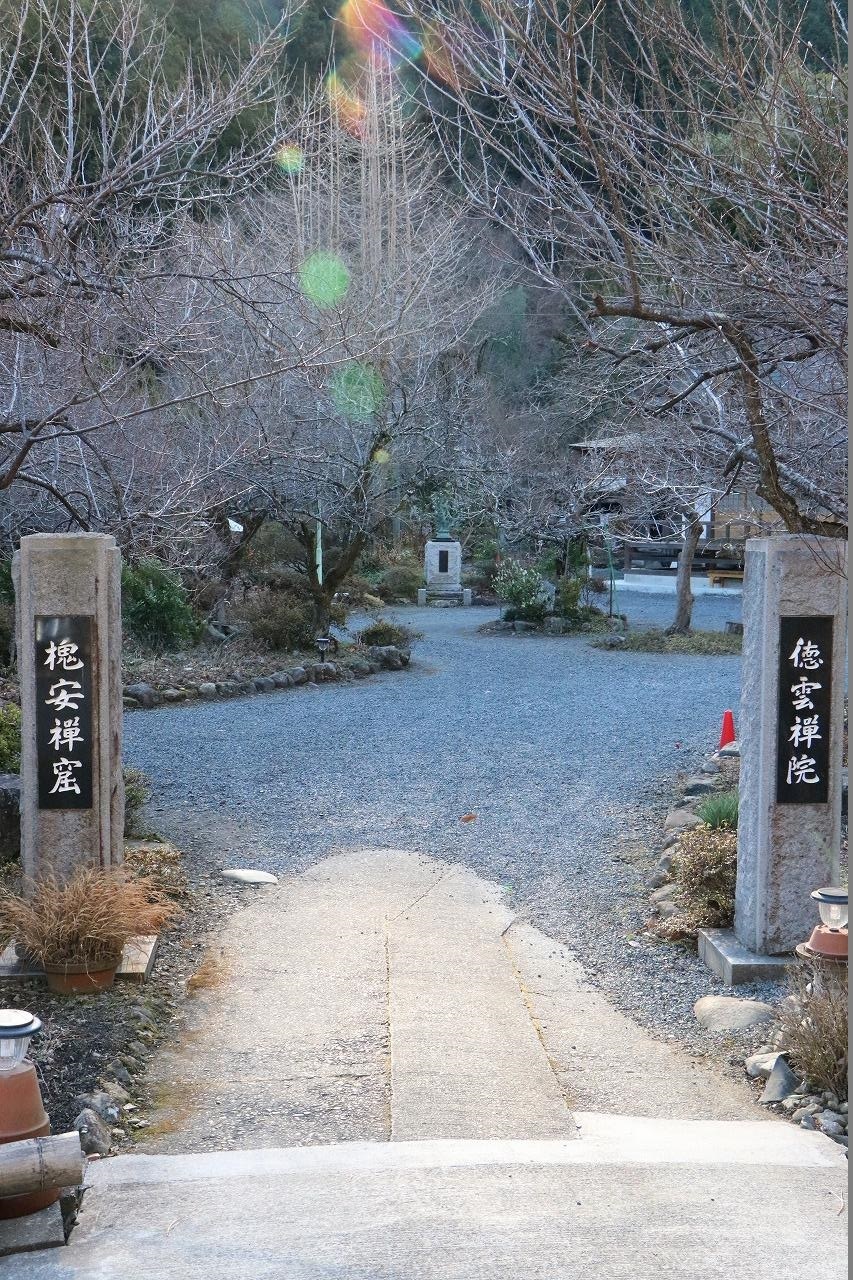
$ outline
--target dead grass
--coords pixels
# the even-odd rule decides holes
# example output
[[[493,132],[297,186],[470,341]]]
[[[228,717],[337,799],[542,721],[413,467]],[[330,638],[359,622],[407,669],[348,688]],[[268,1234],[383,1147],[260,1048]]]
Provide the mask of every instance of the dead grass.
[[[846,967],[831,970],[826,966],[816,982],[811,981],[811,968],[800,962],[791,978],[791,998],[783,1003],[781,1013],[782,1043],[789,1055],[793,1068],[804,1076],[810,1088],[820,1091],[831,1091],[842,1100],[848,1097],[848,981]]]
[[[188,994],[192,994],[202,990],[208,990],[216,988],[223,984],[230,974],[230,966],[224,950],[220,948],[216,949],[210,947],[198,969],[187,979],[186,988]]]
[[[52,875],[40,879],[29,899],[5,889],[0,889],[0,940],[13,940],[41,964],[82,964],[107,967],[107,963],[120,956],[126,942],[133,936],[157,933],[179,914],[179,910],[152,881],[127,875],[124,871],[82,867],[64,882]]]
[[[134,876],[143,878],[154,884],[161,892],[175,899],[184,899],[187,895],[187,876],[183,866],[181,853],[172,845],[167,842],[153,841],[138,841],[125,844],[124,859],[124,867]]]
[[[742,636],[716,631],[694,631],[686,635],[669,635],[659,628],[624,632],[624,641],[614,652],[631,652],[714,656],[739,655],[742,651]],[[596,647],[610,648],[605,640],[591,642]]]

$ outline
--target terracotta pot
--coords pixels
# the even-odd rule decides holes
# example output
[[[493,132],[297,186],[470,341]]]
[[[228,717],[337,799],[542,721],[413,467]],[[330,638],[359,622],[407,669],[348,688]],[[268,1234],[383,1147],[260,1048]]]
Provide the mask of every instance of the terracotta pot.
[[[47,1135],[50,1131],[50,1124],[43,1105],[34,1065],[26,1060],[9,1070],[0,1073],[0,1143],[14,1142]],[[13,1196],[0,1197],[0,1220],[25,1216],[45,1208],[56,1201],[61,1193],[60,1187]]]
[[[108,962],[102,960],[97,962],[98,968],[92,967],[92,962],[43,964],[49,989],[58,994],[86,994],[107,989],[112,985],[116,971],[121,961],[120,956]]]

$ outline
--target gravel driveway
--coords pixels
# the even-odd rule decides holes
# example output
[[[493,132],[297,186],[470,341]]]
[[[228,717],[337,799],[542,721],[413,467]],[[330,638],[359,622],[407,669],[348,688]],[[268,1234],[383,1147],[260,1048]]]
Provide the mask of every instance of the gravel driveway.
[[[304,868],[334,849],[379,845],[420,851],[467,865],[506,886],[511,904],[575,951],[594,982],[647,1025],[699,1042],[691,1007],[698,996],[720,987],[685,949],[635,937],[647,915],[642,879],[660,839],[660,818],[649,819],[648,806],[665,807],[676,771],[696,766],[716,742],[723,710],[739,706],[740,659],[733,657],[660,656],[595,650],[583,638],[481,636],[476,628],[497,615],[494,610],[411,609],[397,611],[401,619],[423,632],[408,673],[225,702],[153,710],[126,717],[126,757],[151,775],[157,792],[150,813],[157,827],[217,865],[257,866],[284,874]],[[620,604],[637,622],[666,623],[673,599],[620,593]],[[696,625],[720,627],[737,612],[739,599],[704,600],[697,607]]]

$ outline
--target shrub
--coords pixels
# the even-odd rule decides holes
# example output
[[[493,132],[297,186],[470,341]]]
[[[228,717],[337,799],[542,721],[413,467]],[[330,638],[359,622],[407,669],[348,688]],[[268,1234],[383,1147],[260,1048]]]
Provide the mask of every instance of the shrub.
[[[241,607],[241,616],[249,626],[254,640],[260,645],[272,650],[307,650],[313,647],[316,633],[314,607],[310,598],[299,599],[293,592],[259,591]]]
[[[156,560],[148,559],[124,566],[122,572],[122,615],[125,628],[144,646],[157,650],[179,647],[184,644],[197,642],[201,628],[189,602],[187,593],[178,576]]]
[[[537,569],[527,569],[515,560],[507,560],[502,563],[495,576],[494,586],[498,599],[505,602],[509,607],[506,614],[508,620],[518,619],[533,622],[543,621],[546,607],[541,595],[541,580]]]
[[[399,598],[410,600],[416,599],[417,591],[423,586],[424,579],[421,570],[413,565],[401,565],[387,568],[380,576],[376,590],[380,598],[386,602]]]
[[[733,923],[737,861],[737,835],[731,828],[714,829],[704,825],[684,832],[680,838],[677,852],[673,859],[673,876],[676,883],[679,914],[660,922],[655,928],[660,936],[671,939],[694,936],[699,928],[728,927]]]
[[[580,611],[580,600],[583,584],[581,578],[571,577],[564,577],[559,580],[557,587],[556,601],[557,611],[562,618],[571,621],[578,621]]]
[[[810,968],[801,962],[792,975],[790,997],[782,1003],[780,1016],[783,1046],[788,1053],[793,1067],[804,1076],[809,1087],[816,1091],[832,1091],[842,1100],[848,1097],[848,984],[846,968],[839,966],[832,972],[827,969],[821,973],[819,982],[812,982]]]
[[[32,896],[28,899],[0,888],[0,937],[13,937],[28,956],[43,964],[83,963],[95,969],[119,956],[125,944],[132,936],[156,933],[179,914],[177,908],[148,880],[128,876],[122,871],[82,867],[64,883],[51,875],[36,882]]]
[[[620,652],[630,651],[644,653],[697,655],[708,656],[724,656],[738,654],[742,651],[742,636],[714,631],[695,631],[686,635],[669,635],[661,629],[650,628],[626,634],[624,643],[619,647]]]
[[[147,775],[140,769],[130,766],[123,766],[123,775],[125,796],[124,837],[131,838],[138,834],[137,823],[141,809],[150,798],[151,794],[150,782]]]
[[[383,646],[392,645],[402,648],[408,648],[416,637],[409,629],[384,619],[380,618],[359,633],[356,637],[360,643],[366,646]]]
[[[0,773],[19,773],[21,765],[21,712],[18,706],[10,703],[0,709]]]
[[[738,825],[739,795],[737,789],[709,796],[698,808],[696,813],[706,825],[714,829],[727,829],[736,830]]]

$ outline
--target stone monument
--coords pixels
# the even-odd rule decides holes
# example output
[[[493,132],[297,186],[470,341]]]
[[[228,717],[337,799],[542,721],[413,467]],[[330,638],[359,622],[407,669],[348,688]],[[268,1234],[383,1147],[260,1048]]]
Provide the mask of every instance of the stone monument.
[[[809,937],[815,921],[811,890],[839,882],[844,674],[846,639],[846,545],[840,540],[791,534],[747,541],[743,600],[744,642],[739,744],[741,759],[735,930],[704,930],[700,935],[700,955],[730,984],[776,975],[788,962],[795,946]]]
[[[17,642],[22,716],[21,803],[21,858],[26,884],[50,869],[63,877],[82,864],[110,867],[123,859],[124,791],[122,778],[121,593],[120,555],[113,536],[82,533],[24,536],[13,563],[17,608]]]
[[[436,527],[436,536],[425,544],[425,577],[426,587],[418,592],[418,604],[424,605],[431,601],[471,605],[471,591],[463,588],[461,580],[462,564],[462,552],[461,543],[454,539],[450,531],[451,516],[449,503],[443,495],[438,495],[433,499]]]

